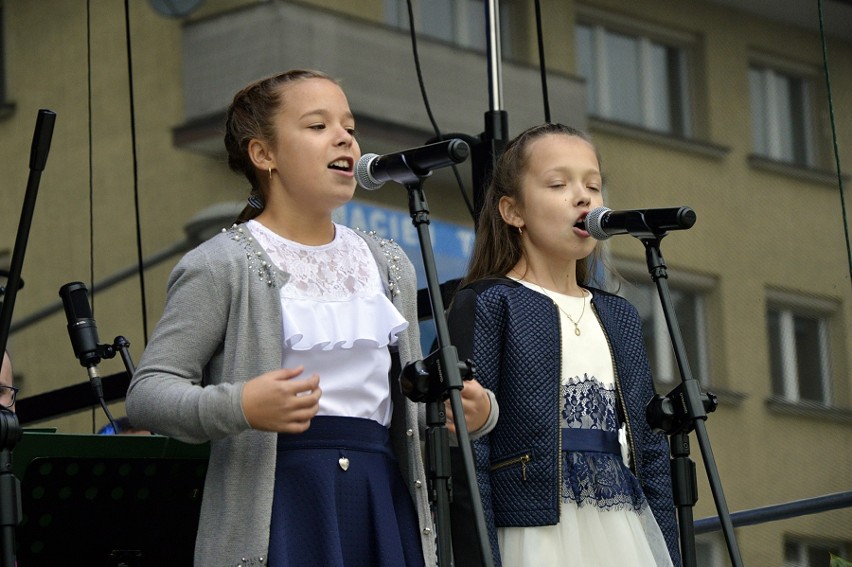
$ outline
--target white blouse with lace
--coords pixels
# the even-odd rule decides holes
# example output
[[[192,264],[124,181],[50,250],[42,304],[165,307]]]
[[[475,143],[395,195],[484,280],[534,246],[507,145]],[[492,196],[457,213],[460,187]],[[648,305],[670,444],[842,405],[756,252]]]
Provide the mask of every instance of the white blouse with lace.
[[[246,224],[257,241],[277,267],[290,276],[281,289],[284,349],[282,367],[289,368],[304,365],[304,379],[318,373],[322,392],[318,414],[372,419],[384,425],[389,426],[392,411],[388,377],[391,357],[387,346],[396,344],[398,334],[408,327],[408,323],[387,297],[375,260],[363,239],[351,229],[335,223],[335,237],[328,245],[308,246],[281,237],[254,219]]]

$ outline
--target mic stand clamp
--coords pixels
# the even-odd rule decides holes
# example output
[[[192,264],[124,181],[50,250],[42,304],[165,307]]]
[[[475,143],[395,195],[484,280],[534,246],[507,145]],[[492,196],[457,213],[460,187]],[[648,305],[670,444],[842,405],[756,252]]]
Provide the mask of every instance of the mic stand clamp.
[[[403,394],[414,402],[432,402],[446,400],[449,395],[444,384],[443,375],[440,368],[442,349],[440,348],[422,360],[414,361],[405,365],[400,374],[400,383]],[[471,360],[458,363],[458,368],[463,380],[468,380],[475,377],[475,366]],[[457,361],[457,354],[454,355]]]
[[[130,342],[123,336],[117,336],[112,344],[98,344],[92,356],[88,360],[86,366],[93,392],[106,415],[114,431],[117,433],[119,430],[113,417],[104,399],[104,395],[102,383],[100,375],[97,369],[97,364],[100,360],[114,358],[117,352],[120,353],[129,377],[132,378],[135,371],[134,364],[129,353]]]
[[[400,374],[401,391],[414,402],[426,401],[426,456],[429,479],[429,493],[435,508],[435,517],[438,567],[450,567],[452,563],[452,545],[450,515],[452,469],[444,400],[449,398],[453,414],[458,442],[467,475],[468,490],[471,496],[483,567],[491,567],[493,563],[474,466],[474,462],[460,394],[463,384],[461,376],[463,370],[466,376],[472,375],[475,369],[471,362],[459,363],[457,349],[450,344],[450,336],[428,227],[429,221],[428,209],[422,187],[424,178],[430,176],[432,171],[411,171],[404,184],[409,193],[409,206],[412,222],[417,229],[436,331],[438,348],[423,360],[407,363]]]

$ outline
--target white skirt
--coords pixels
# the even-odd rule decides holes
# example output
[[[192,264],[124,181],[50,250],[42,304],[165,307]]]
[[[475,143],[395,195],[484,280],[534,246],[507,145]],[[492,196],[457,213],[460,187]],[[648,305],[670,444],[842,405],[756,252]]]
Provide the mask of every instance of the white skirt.
[[[550,526],[522,527],[505,527],[497,530],[503,567],[610,567],[616,565],[620,567],[671,567],[672,563],[664,537],[650,509],[646,505],[639,514],[630,509],[603,510],[591,505],[579,507],[573,502],[563,502],[559,524]]]

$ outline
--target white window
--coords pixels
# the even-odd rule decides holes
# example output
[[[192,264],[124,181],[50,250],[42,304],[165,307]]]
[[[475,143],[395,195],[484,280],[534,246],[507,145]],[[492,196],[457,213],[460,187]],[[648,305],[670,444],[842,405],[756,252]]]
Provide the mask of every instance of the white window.
[[[823,567],[829,565],[831,554],[845,558],[850,546],[840,543],[818,542],[810,542],[787,539],[784,544],[784,560],[783,567]]]
[[[806,305],[793,305],[770,300],[767,310],[767,317],[770,359],[773,393],[791,402],[808,401],[830,406],[832,396],[830,380],[829,346],[829,324],[825,312]]]
[[[484,51],[486,47],[487,28],[485,0],[411,0],[415,23],[418,34],[446,41],[461,46]],[[409,30],[409,14],[406,0],[384,0],[385,23],[405,30]],[[508,10],[500,6],[501,48],[505,56],[508,52],[507,18]]]
[[[749,80],[754,154],[770,159],[808,167],[816,164],[813,133],[812,83],[808,77],[780,71],[764,65],[754,64],[749,68]]]
[[[575,36],[579,74],[587,80],[587,97],[589,113],[599,117],[683,137],[692,137],[686,49],[675,42],[667,42],[641,35],[610,30],[601,25],[578,24]]]
[[[728,564],[724,539],[718,532],[698,534],[695,537],[696,563],[698,567],[721,567]]]
[[[622,289],[621,294],[636,307],[642,320],[642,326],[645,343],[655,381],[673,384],[682,379],[677,365],[667,324],[656,286],[649,278],[648,284],[634,279]],[[693,377],[706,385],[709,381],[709,359],[707,345],[707,325],[705,315],[704,293],[686,288],[674,288],[669,282],[669,290],[678,325],[685,347],[688,364]]]

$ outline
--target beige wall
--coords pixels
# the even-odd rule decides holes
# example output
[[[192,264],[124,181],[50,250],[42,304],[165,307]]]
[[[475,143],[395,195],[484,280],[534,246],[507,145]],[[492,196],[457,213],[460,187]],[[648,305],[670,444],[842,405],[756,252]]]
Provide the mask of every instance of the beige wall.
[[[751,139],[746,74],[750,52],[761,51],[821,70],[822,56],[818,35],[765,21],[704,2],[592,0],[584,6],[693,34],[698,40],[702,73],[697,82],[707,87],[699,123],[706,146],[682,144],[593,122],[590,128],[602,152],[611,208],[689,205],[699,214],[696,227],[663,240],[663,253],[673,274],[698,273],[718,282],[709,298],[710,342],[713,389],[718,390],[721,406],[708,420],[708,429],[730,509],[739,510],[847,490],[852,468],[852,398],[848,355],[852,350],[852,298],[838,190],[830,175],[815,180],[749,166]],[[143,257],[183,239],[182,225],[193,215],[212,203],[243,198],[246,184],[217,159],[173,147],[170,130],[185,122],[181,67],[181,22],[156,15],[145,2],[130,2],[136,155],[132,146],[123,4],[109,0],[91,2],[91,70],[87,69],[86,4],[83,0],[6,0],[4,16],[8,99],[17,106],[13,116],[0,121],[0,191],[3,219],[0,225],[0,250],[12,248],[28,173],[29,150],[37,110],[46,107],[57,112],[56,127],[40,190],[24,265],[25,288],[18,294],[14,321],[58,300],[58,287],[75,279],[89,283],[89,125],[87,81],[91,79],[92,187],[94,194],[94,276],[97,281],[137,261],[133,190],[139,194]],[[845,412],[816,411],[787,415],[766,406],[770,391],[764,299],[771,288],[837,303],[834,352],[835,401]],[[26,397],[83,381],[87,375],[73,356],[61,312],[12,336],[9,343]],[[781,565],[783,533],[848,540],[852,510],[738,530],[746,565]],[[94,297],[101,343],[123,334],[131,343],[131,354],[138,361],[144,346],[138,277]],[[832,40],[828,45],[840,159],[848,172],[852,157],[852,43]],[[549,64],[555,71],[573,73],[575,2],[543,2]],[[165,281],[174,259],[145,273],[149,335],[162,311]],[[521,57],[537,62],[532,7],[511,5],[519,27],[512,32]],[[359,4],[329,0],[314,3],[353,16],[381,20],[381,1]],[[698,462],[699,494],[696,519],[716,513],[694,436],[691,455]],[[464,223],[463,205],[450,192],[434,201],[436,217]],[[87,413],[43,423],[66,432],[91,432],[92,414]],[[644,261],[641,243],[627,237],[610,241],[615,257]],[[207,2],[195,19],[256,2]],[[100,364],[103,376],[124,370],[118,358]],[[94,416],[99,427],[106,421],[99,409]],[[369,197],[391,203],[388,194]],[[112,412],[120,416],[124,409],[117,403]]]
[[[90,284],[89,235],[89,98],[87,80],[91,79],[91,184],[94,195],[94,280],[99,280],[137,262],[134,190],[138,190],[143,257],[183,239],[182,226],[192,215],[214,202],[242,197],[242,182],[210,158],[173,148],[170,129],[183,121],[180,85],[180,24],[157,15],[144,2],[132,3],[130,12],[134,93],[135,157],[133,151],[123,4],[107,1],[91,2],[91,75],[87,69],[86,2],[38,2],[5,2],[5,54],[9,100],[17,106],[14,115],[0,123],[0,144],[4,222],[0,228],[0,249],[13,246],[29,171],[29,150],[38,109],[48,108],[57,114],[49,156],[42,177],[23,269],[26,286],[17,296],[13,321],[57,301],[60,286],[76,279]],[[75,360],[66,331],[64,316],[60,313],[11,336],[9,346],[15,359],[16,372],[23,376],[24,397],[87,380],[85,371]],[[118,334],[127,337],[136,361],[143,351],[144,339],[138,277],[102,294],[96,294],[93,301],[101,342],[111,342]],[[165,281],[170,265],[145,274],[150,332],[161,313]],[[56,422],[65,431],[91,431],[90,415]],[[124,370],[119,357],[100,364],[103,376]],[[106,421],[98,410],[97,423]]]
[[[712,379],[722,405],[708,420],[709,437],[731,512],[849,490],[852,467],[852,421],[850,417],[850,375],[848,355],[852,350],[850,277],[837,181],[829,176],[817,182],[749,166],[751,143],[747,74],[749,55],[756,50],[822,70],[822,53],[818,36],[703,3],[642,2],[628,3],[600,0],[586,4],[694,34],[699,38],[707,95],[705,142],[729,149],[722,157],[649,143],[643,139],[592,128],[603,155],[609,190],[609,207],[630,208],[686,204],[697,210],[698,221],[691,231],[669,235],[661,246],[670,268],[711,276],[719,282],[711,297],[710,336]],[[835,402],[846,412],[814,411],[805,415],[787,415],[768,409],[766,401],[771,393],[765,317],[768,289],[776,289],[837,303],[834,351]],[[782,565],[782,535],[789,534],[821,540],[849,540],[852,511],[845,510],[737,530],[745,565]],[[846,102],[852,92],[852,43],[828,42],[834,108],[841,160],[848,176],[852,155],[852,110]],[[699,496],[695,518],[717,515],[697,440],[692,436],[691,454],[698,464]],[[611,240],[614,255],[643,260],[644,248],[633,239]],[[847,197],[847,217],[852,210]]]

